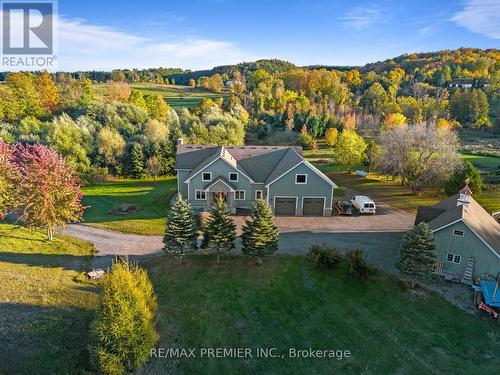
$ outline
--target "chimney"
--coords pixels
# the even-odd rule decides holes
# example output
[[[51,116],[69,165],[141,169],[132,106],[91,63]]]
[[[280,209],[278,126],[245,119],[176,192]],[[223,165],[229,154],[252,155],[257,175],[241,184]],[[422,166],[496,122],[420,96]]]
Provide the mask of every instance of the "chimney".
[[[177,139],[177,145],[183,145],[183,140],[181,137]]]

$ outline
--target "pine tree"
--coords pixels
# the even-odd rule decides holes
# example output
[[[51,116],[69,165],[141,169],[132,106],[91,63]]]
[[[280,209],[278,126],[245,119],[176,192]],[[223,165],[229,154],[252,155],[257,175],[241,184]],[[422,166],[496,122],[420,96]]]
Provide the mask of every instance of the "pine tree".
[[[433,236],[428,224],[421,222],[406,234],[400,247],[398,256],[395,263],[396,268],[405,276],[411,278],[415,278],[427,280],[432,278],[436,257],[434,251],[435,247],[433,243]]]
[[[273,222],[272,211],[270,207],[263,199],[259,199],[253,205],[251,218],[244,225],[241,237],[242,243],[242,252],[246,255],[253,255],[258,257],[260,263],[263,256],[274,253],[278,248],[278,241],[279,233],[277,227]]]
[[[184,256],[187,251],[196,249],[196,242],[197,240],[194,221],[190,205],[184,200],[180,194],[178,194],[168,213],[166,228],[163,240],[165,253],[178,255],[182,264]]]
[[[135,178],[142,178],[144,175],[144,157],[142,147],[139,143],[134,143],[132,147],[131,157],[132,161],[133,169],[132,167],[133,174]]]
[[[159,338],[154,326],[154,318],[157,307],[157,302],[153,287],[146,271],[125,261],[113,264],[111,271],[104,279],[102,285],[102,291],[95,319],[91,326],[91,335],[90,356],[95,369],[102,374],[127,374],[138,369],[148,358],[149,352]]]
[[[214,203],[210,211],[210,217],[204,231],[204,235],[202,247],[214,251],[217,257],[217,265],[219,262],[220,254],[229,251],[234,248],[234,242],[236,235],[236,226],[229,215],[228,211],[223,199],[219,198]]]

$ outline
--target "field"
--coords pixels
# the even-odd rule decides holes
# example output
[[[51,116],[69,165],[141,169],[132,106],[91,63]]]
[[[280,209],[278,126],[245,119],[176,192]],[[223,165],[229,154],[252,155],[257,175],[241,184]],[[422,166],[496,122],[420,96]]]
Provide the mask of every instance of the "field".
[[[183,107],[192,108],[197,106],[202,99],[209,98],[214,99],[220,97],[227,98],[229,93],[225,92],[218,94],[201,87],[191,88],[190,86],[157,84],[151,83],[133,83],[130,88],[139,90],[144,94],[158,94],[163,96],[167,102],[173,109],[178,110],[182,109]],[[94,87],[98,96],[105,96],[108,84],[96,84]]]
[[[304,151],[305,158],[325,173],[338,185],[345,188],[352,189],[371,196],[375,199],[380,199],[398,208],[409,211],[415,211],[419,205],[432,205],[446,198],[443,193],[434,188],[422,188],[418,196],[413,195],[408,187],[401,187],[399,179],[391,181],[385,177],[370,173],[366,179],[347,173],[345,167],[332,163],[333,151],[321,143],[319,148],[315,151],[309,150]],[[474,198],[489,212],[495,212],[500,210],[500,185],[493,179],[500,166],[500,158],[492,156],[486,156],[466,154],[460,154],[464,160],[468,160],[480,170],[485,184],[482,194]],[[352,171],[359,169],[366,170],[364,165],[353,166]]]
[[[153,235],[163,235],[168,207],[172,197],[177,191],[177,180],[171,176],[155,180],[151,179],[137,180],[118,180],[101,184],[83,187],[84,198],[82,203],[88,207],[84,213],[84,224],[106,229],[130,233]],[[120,213],[120,209],[127,207],[136,212]]]
[[[94,287],[76,282],[75,279],[83,269],[87,269],[93,249],[91,245],[73,238],[57,234],[53,242],[47,241],[44,233],[33,231],[17,226],[0,222],[0,348],[0,374],[72,374],[79,373],[88,367],[88,354],[87,350],[89,325],[97,299]]]
[[[225,347],[275,348],[286,358],[221,358],[217,359],[195,358],[183,358],[179,360],[151,359],[142,373],[161,374],[175,366],[178,374],[252,373],[257,374],[329,374],[333,373],[354,374],[493,373],[500,365],[500,359],[496,354],[500,349],[500,337],[497,324],[490,320],[469,315],[433,294],[419,290],[408,290],[399,282],[383,273],[376,272],[367,283],[353,281],[346,276],[346,264],[340,264],[340,269],[320,272],[313,269],[304,257],[272,257],[258,267],[253,259],[242,257],[224,258],[218,267],[212,257],[189,257],[182,266],[174,259],[163,257],[146,263],[156,290],[160,310],[158,326],[162,338],[156,347],[177,348]],[[351,359],[299,359],[286,357],[289,348],[341,349],[351,351]]]

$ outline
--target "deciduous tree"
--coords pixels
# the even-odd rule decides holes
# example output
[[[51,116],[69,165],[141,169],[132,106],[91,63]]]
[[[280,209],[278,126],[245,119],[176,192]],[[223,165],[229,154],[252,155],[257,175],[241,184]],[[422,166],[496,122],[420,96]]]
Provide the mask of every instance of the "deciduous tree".
[[[67,166],[61,156],[57,153],[40,144],[28,145],[17,144],[14,151],[14,159],[18,169],[20,178],[17,187],[16,204],[20,212],[20,219],[29,226],[46,229],[49,240],[53,239],[54,228],[58,226],[64,226],[69,222],[77,222],[81,220],[84,208],[81,203],[82,193],[77,179],[74,174],[72,169]]]
[[[334,160],[337,164],[342,165],[348,167],[349,172],[353,166],[361,164],[364,160],[365,156],[365,151],[367,146],[363,138],[354,131],[344,130],[340,135],[337,142],[335,147]]]

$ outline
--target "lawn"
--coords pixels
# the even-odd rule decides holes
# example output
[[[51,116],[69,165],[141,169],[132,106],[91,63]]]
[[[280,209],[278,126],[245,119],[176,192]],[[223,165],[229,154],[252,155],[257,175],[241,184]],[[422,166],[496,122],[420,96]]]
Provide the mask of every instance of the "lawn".
[[[230,95],[226,92],[218,94],[201,87],[197,87],[193,88],[189,86],[177,85],[168,85],[142,82],[144,83],[132,83],[130,88],[139,90],[144,94],[151,94],[162,95],[170,106],[175,110],[179,110],[185,107],[190,108],[196,107],[202,99],[209,98],[214,99],[220,97],[226,98]],[[98,84],[94,86],[97,94],[100,96],[105,96],[108,84]]]
[[[407,186],[401,187],[400,180],[390,180],[385,177],[370,173],[367,178],[362,178],[352,174],[346,173],[346,168],[332,163],[333,151],[323,143],[320,143],[320,147],[315,150],[308,150],[304,151],[304,156],[319,169],[330,177],[339,186],[357,191],[371,196],[375,199],[380,199],[398,208],[412,212],[416,210],[419,205],[432,205],[446,198],[447,197],[441,192],[437,194],[437,188],[422,188],[418,196],[414,195]],[[481,195],[474,198],[489,212],[495,212],[500,210],[500,184],[486,184]],[[463,159],[468,160],[480,170],[484,179],[498,169],[500,165],[500,158],[492,156],[485,156],[466,154],[460,154]],[[366,170],[366,166],[353,166],[352,171],[359,169]],[[491,176],[486,180],[491,181]]]
[[[495,373],[500,365],[500,334],[496,323],[488,319],[467,314],[433,294],[419,290],[407,290],[399,281],[378,271],[366,283],[353,281],[346,276],[344,263],[337,270],[321,272],[314,270],[304,257],[272,257],[259,267],[254,260],[243,257],[225,258],[218,267],[212,257],[187,257],[185,264],[181,265],[175,260],[165,257],[149,261],[146,265],[158,296],[160,341],[156,347],[190,348],[223,347],[276,348],[285,358],[230,358],[208,359],[204,358],[158,359],[151,359],[142,373],[162,374],[173,368],[180,374],[250,373],[255,374],[354,374]],[[343,360],[287,358],[288,348],[342,349],[351,351],[352,358]]]
[[[83,224],[122,232],[153,235],[163,235],[168,207],[172,197],[177,191],[177,180],[173,177],[166,177],[157,179],[129,180],[118,180],[101,184],[87,186],[83,188],[84,197],[83,204],[89,207],[85,210]],[[130,206],[137,210],[136,212],[121,214],[116,210],[126,206]]]
[[[46,240],[46,234],[39,231],[32,231],[22,227],[0,222],[0,374],[77,374],[88,368],[88,354],[87,350],[89,325],[97,299],[95,287],[74,281],[82,270],[87,270],[93,250],[92,245],[70,237],[58,234],[52,242]]]

